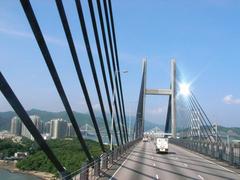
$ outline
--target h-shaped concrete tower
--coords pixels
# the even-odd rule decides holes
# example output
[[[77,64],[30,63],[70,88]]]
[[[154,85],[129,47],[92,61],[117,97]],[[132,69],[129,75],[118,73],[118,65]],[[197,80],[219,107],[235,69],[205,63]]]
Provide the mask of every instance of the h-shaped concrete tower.
[[[165,128],[165,132],[170,133],[172,133],[172,137],[176,139],[176,63],[175,59],[171,59],[171,79],[170,88],[168,89],[147,89],[146,87],[146,83],[147,77],[146,79],[147,67],[147,60],[145,59],[144,58],[143,63],[142,81],[141,88],[139,97],[139,101],[136,118],[137,116],[137,121],[135,129],[136,135],[140,137],[143,136],[144,129],[145,109],[145,103],[146,95],[165,95],[169,96],[169,101],[167,118]]]

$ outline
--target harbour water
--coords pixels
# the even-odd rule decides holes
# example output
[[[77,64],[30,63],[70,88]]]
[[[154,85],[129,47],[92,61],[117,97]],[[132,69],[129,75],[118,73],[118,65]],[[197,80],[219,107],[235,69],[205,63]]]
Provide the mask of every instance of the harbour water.
[[[13,173],[3,169],[0,169],[0,179],[5,180],[41,180],[37,177],[25,174],[17,173]]]

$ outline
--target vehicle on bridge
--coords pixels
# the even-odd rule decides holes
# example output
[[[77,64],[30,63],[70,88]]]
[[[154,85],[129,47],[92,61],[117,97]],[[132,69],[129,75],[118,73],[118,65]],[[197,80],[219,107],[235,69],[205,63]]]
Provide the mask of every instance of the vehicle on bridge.
[[[148,137],[143,137],[143,142],[148,142]]]
[[[156,152],[159,153],[159,152],[162,153],[163,152],[168,153],[168,138],[162,137],[157,137],[156,140],[155,144],[156,148]]]

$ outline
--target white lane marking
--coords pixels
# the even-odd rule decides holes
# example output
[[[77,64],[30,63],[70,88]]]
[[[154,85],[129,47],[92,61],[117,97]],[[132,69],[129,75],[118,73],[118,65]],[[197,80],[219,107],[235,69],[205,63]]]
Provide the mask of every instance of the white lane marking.
[[[153,165],[154,166],[156,166],[155,162]]]
[[[182,164],[186,167],[187,167],[189,166],[185,163]]]
[[[222,166],[214,162],[208,160],[204,158],[201,159],[204,159],[208,162],[218,166],[226,170],[227,171],[228,171],[237,175],[240,176],[237,172],[233,171]],[[200,157],[200,156],[199,155],[199,157]]]
[[[108,179],[110,180],[114,179],[113,178],[118,172],[126,162],[129,158],[130,156],[134,151],[132,149],[132,151],[127,157],[121,165],[115,172],[112,176],[112,177]]]
[[[155,178],[156,176],[156,179],[159,179],[158,175],[156,174]]]
[[[222,166],[212,161],[206,159],[200,156],[198,157],[200,157],[208,162],[218,166],[230,172],[235,173],[238,175],[239,175],[237,172],[233,171]]]
[[[200,175],[197,176],[201,179],[199,180],[204,180],[204,178]]]
[[[212,161],[205,159],[205,158],[200,156],[193,152],[187,149],[183,149],[189,152],[202,159],[203,159],[211,164],[213,164],[224,169],[229,172],[233,173],[238,176],[240,176],[237,172],[233,171],[222,166]]]

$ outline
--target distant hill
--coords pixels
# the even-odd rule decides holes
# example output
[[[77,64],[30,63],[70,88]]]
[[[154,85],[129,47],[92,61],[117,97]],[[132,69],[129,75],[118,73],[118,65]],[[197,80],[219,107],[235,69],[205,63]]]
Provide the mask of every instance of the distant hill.
[[[145,122],[144,129],[146,131],[150,130],[156,127],[157,127],[164,131],[165,127],[163,124],[159,124],[151,122],[146,120]]]
[[[226,139],[228,135],[230,137],[230,141],[232,139],[239,139],[240,141],[240,128],[236,127],[231,127],[231,128],[220,126],[218,126],[218,131],[220,135],[223,139]]]
[[[61,118],[69,121],[69,119],[67,114],[65,111],[57,112],[52,112],[41,110],[36,109],[32,109],[28,111],[27,111],[29,115],[38,115],[41,119],[41,120],[45,122],[55,118]],[[15,115],[16,117],[16,113],[12,111],[7,111],[9,112],[0,112],[0,130],[9,130],[10,128],[11,120]],[[85,113],[75,112],[74,113],[75,117],[79,125],[84,125],[87,123],[91,125],[92,125],[92,122],[89,115]],[[159,125],[148,121],[146,121],[145,124],[145,129],[146,131],[153,128],[157,126],[161,128]],[[99,125],[100,127],[104,127],[104,123],[102,117],[101,118],[99,114],[99,117],[96,117]],[[135,119],[135,117],[132,117],[132,122],[133,124],[133,119]],[[110,121],[110,118],[107,119]]]
[[[69,121],[68,115],[65,111],[57,112],[52,112],[41,110],[36,109],[32,109],[28,111],[27,111],[29,115],[38,115],[41,119],[41,120],[45,122],[55,118],[61,118]],[[240,139],[240,128],[236,127],[228,127],[218,126],[218,132],[222,138],[227,137],[228,134],[232,139]],[[15,115],[16,117],[16,113],[12,111],[7,111],[9,112],[0,112],[0,130],[9,130],[10,128],[11,120]],[[75,112],[74,113],[75,117],[77,121],[80,126],[85,125],[86,123],[92,126],[92,122],[89,115],[85,113]],[[158,127],[163,130],[164,130],[164,125],[162,124],[151,122],[146,120],[145,123],[145,131],[147,131],[154,128],[154,127]],[[97,120],[100,127],[99,128],[103,127],[104,129],[104,122],[102,118],[100,113],[97,113]],[[132,121],[132,125],[133,125],[135,117],[131,117]],[[109,122],[112,118],[108,118]],[[110,116],[109,114],[108,117]],[[128,121],[127,124],[129,123]]]
[[[59,118],[61,118],[69,121],[69,119],[67,114],[65,111],[57,112],[50,112],[36,109],[32,109],[28,111],[27,111],[29,115],[36,115],[40,117],[42,121],[46,122],[52,119]],[[7,111],[9,112],[0,112],[0,130],[9,130],[10,128],[11,120],[15,115],[16,117],[16,113],[11,111]],[[83,125],[87,123],[91,125],[92,125],[92,123],[89,115],[84,113],[74,112],[75,117],[79,125]],[[99,123],[100,126],[103,125],[103,121],[102,119],[97,117],[97,119]]]
[[[8,130],[10,129],[10,125],[11,119],[14,115],[15,117],[15,112],[9,111],[7,112],[0,112],[0,130],[5,130],[3,129]]]

